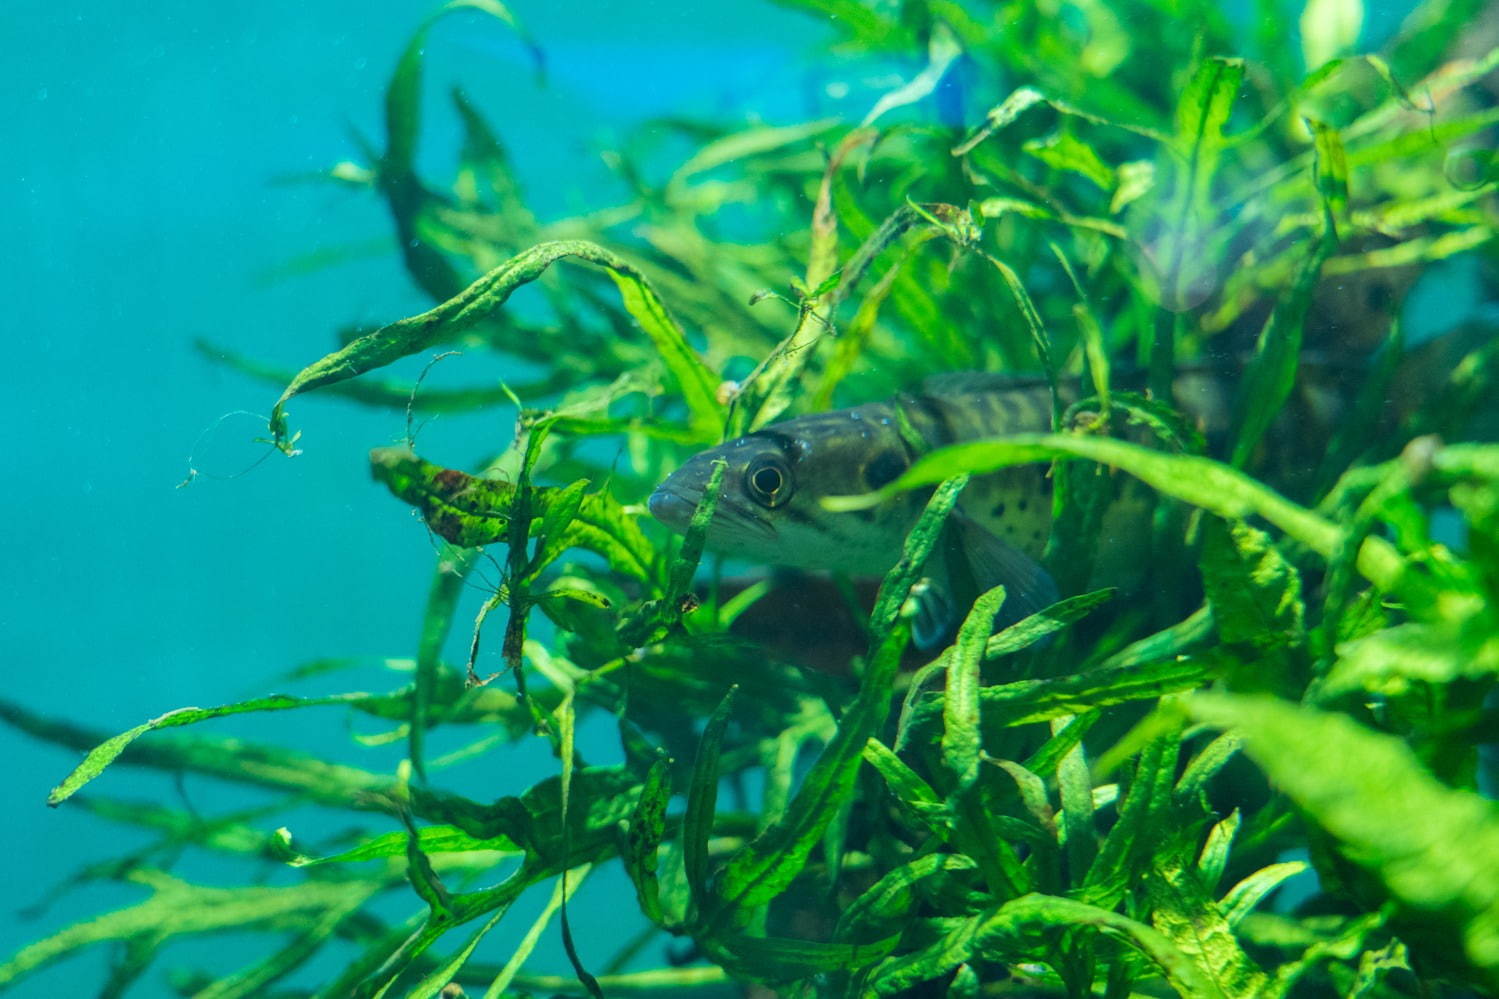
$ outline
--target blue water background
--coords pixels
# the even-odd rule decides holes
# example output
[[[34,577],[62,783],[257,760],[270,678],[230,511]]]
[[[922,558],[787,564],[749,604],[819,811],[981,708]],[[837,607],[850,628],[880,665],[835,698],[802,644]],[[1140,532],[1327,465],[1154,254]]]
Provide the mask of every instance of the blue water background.
[[[292,407],[306,453],[224,480],[258,458],[256,420],[233,411],[267,412],[277,391],[208,361],[192,346],[198,337],[292,371],[330,349],[341,326],[384,322],[428,307],[389,249],[389,219],[373,196],[295,180],[358,154],[350,130],[378,138],[380,99],[391,67],[431,0],[112,4],[62,5],[45,0],[9,0],[0,16],[0,205],[7,230],[3,326],[8,439],[0,550],[0,648],[5,654],[4,698],[109,735],[175,707],[224,703],[281,689],[310,693],[394,687],[405,678],[372,664],[293,685],[279,676],[320,656],[405,657],[413,654],[433,559],[428,538],[405,507],[368,480],[366,450],[402,437],[401,416],[311,396]],[[857,97],[898,67],[841,67],[824,50],[827,26],[764,2],[542,2],[514,4],[547,54],[548,84],[540,89],[522,47],[497,24],[472,15],[445,21],[431,35],[422,165],[436,181],[448,177],[459,136],[443,95],[460,81],[508,144],[532,206],[544,219],[608,204],[623,193],[598,156],[643,120],[667,114],[787,123],[830,112],[857,120],[869,104],[828,98],[824,83],[843,78]],[[79,755],[0,729],[9,778],[0,783],[7,879],[0,915],[0,953],[145,896],[144,889],[105,881],[81,886],[29,920],[17,911],[81,868],[152,841],[148,833],[42,803]],[[378,733],[380,725],[330,709],[211,722],[213,733],[297,746],[389,773],[405,748],[357,749],[348,733]],[[266,801],[266,796],[188,776],[182,782],[119,767],[89,789],[101,797],[153,801],[210,815]],[[600,962],[638,919],[621,875],[586,886],[572,912],[585,957]],[[511,411],[430,424],[423,432],[423,452],[460,467],[510,440]],[[454,786],[512,794],[557,767],[538,739],[470,764]],[[98,949],[27,981],[11,995],[92,994],[111,955]],[[174,947],[163,963],[225,973],[258,953],[236,939]],[[468,358],[438,366],[428,384],[468,385],[506,373],[488,360]],[[242,884],[249,867],[199,855],[176,869],[193,881]],[[502,961],[528,921],[529,910],[508,916],[479,952]],[[252,818],[258,828],[318,833],[316,816],[307,809]],[[313,252],[357,250],[340,265],[288,275],[287,265]],[[554,928],[539,949],[531,970],[565,971]],[[592,731],[584,747],[598,763],[616,756],[607,726]],[[1372,9],[1367,34],[1376,39],[1395,23],[1405,5]],[[131,995],[168,995],[159,967]],[[418,908],[413,897],[383,911],[398,919]],[[481,595],[471,592],[458,619],[466,623]],[[203,476],[181,490],[191,457]],[[451,732],[438,738],[434,754],[461,742]],[[452,657],[467,638],[460,622]]]

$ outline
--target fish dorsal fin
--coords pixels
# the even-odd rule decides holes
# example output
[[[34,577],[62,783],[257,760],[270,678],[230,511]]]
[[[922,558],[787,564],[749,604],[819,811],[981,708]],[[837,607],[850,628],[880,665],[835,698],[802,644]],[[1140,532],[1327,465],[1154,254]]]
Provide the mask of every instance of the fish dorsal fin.
[[[941,373],[929,376],[921,381],[918,391],[921,395],[936,396],[950,396],[1021,390],[1047,387],[1048,383],[1044,375],[965,371]]]

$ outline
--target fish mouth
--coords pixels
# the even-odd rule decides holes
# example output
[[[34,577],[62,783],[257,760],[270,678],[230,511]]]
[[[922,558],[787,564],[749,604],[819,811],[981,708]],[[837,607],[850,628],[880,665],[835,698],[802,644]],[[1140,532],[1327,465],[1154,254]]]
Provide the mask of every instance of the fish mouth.
[[[651,515],[668,527],[680,531],[685,531],[691,520],[696,504],[663,484],[653,492],[646,503]]]
[[[686,534],[701,497],[685,495],[667,484],[661,484],[646,501],[649,511],[657,520],[678,533]],[[743,507],[728,496],[720,495],[713,525],[715,532],[722,530],[736,533],[746,528],[766,539],[776,538],[776,530],[770,522]]]

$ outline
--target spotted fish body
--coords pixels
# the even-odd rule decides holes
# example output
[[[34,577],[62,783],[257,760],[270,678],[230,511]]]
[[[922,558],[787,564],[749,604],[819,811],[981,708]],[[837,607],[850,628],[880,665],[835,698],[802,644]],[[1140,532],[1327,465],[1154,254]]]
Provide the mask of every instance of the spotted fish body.
[[[1046,385],[980,376],[962,376],[928,384],[922,393],[779,422],[694,456],[663,482],[649,500],[651,512],[670,528],[684,532],[718,458],[727,462],[717,509],[705,541],[709,551],[802,570],[832,569],[858,576],[882,575],[897,562],[903,542],[923,508],[928,492],[911,490],[867,510],[834,513],[822,507],[823,498],[870,492],[894,480],[924,452],[954,443],[1051,428],[1051,399]],[[1031,612],[1055,598],[1055,588],[1037,562],[1048,538],[1051,518],[1050,482],[1046,465],[1027,465],[977,477],[967,486],[953,520],[962,535],[955,548],[973,557],[968,590],[1004,583],[1011,590],[1013,610]],[[971,595],[955,594],[957,604]]]

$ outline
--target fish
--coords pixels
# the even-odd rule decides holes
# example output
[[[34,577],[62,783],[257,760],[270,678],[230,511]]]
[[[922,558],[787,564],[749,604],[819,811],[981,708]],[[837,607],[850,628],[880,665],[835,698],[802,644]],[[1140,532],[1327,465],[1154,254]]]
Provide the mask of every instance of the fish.
[[[833,572],[864,580],[881,577],[894,565],[932,490],[905,491],[867,509],[835,512],[824,508],[823,499],[875,491],[895,480],[923,453],[957,443],[1053,429],[1053,387],[1043,378],[996,373],[958,372],[929,377],[914,390],[886,400],[779,421],[690,457],[658,486],[646,503],[657,521],[684,535],[717,460],[726,462],[718,504],[706,534],[705,549],[732,558],[804,572]],[[999,584],[1007,595],[994,625],[998,629],[1044,609],[1059,598],[1058,586],[1041,561],[1053,531],[1051,464],[1038,462],[973,477],[959,499],[925,568],[929,585],[921,590],[912,636],[917,649],[933,649],[949,638],[977,596]],[[1317,482],[1328,447],[1350,418],[1370,422],[1360,429],[1371,442],[1396,431],[1420,404],[1438,392],[1459,358],[1473,351],[1475,337],[1458,331],[1402,357],[1378,413],[1360,414],[1353,406],[1371,370],[1352,347],[1337,357],[1303,354],[1293,390],[1247,467],[1295,499]],[[1126,595],[1139,589],[1148,574],[1153,493],[1139,481],[1125,477],[1102,512],[1089,588],[1114,587]],[[1229,354],[1178,370],[1172,386],[1173,402],[1202,436],[1208,454],[1229,451],[1236,399],[1244,379],[1244,361]],[[1145,387],[1145,371],[1115,371],[1114,388],[1137,392]],[[1064,407],[1089,394],[1078,379],[1063,379],[1056,388]],[[1158,447],[1146,430],[1116,425],[1126,439]]]
[[[837,571],[852,577],[879,577],[897,563],[906,537],[925,506],[931,490],[912,490],[860,511],[834,512],[823,507],[824,498],[875,491],[895,480],[922,454],[948,444],[1052,428],[1052,400],[1049,386],[1042,380],[964,373],[927,379],[918,391],[844,409],[801,416],[772,424],[692,456],[660,484],[647,501],[651,515],[675,532],[685,533],[718,459],[726,464],[715,514],[706,531],[705,548],[722,555],[791,569]],[[926,566],[929,585],[921,591],[912,633],[916,646],[925,649],[941,644],[978,595],[1000,584],[1007,589],[997,628],[1043,609],[1058,599],[1057,585],[1040,561],[1052,528],[1050,465],[1021,465],[971,479]]]

